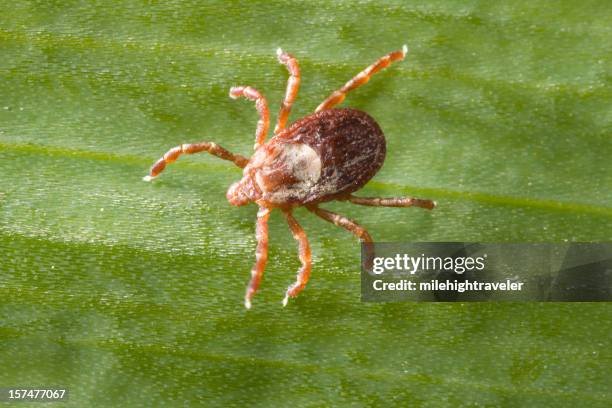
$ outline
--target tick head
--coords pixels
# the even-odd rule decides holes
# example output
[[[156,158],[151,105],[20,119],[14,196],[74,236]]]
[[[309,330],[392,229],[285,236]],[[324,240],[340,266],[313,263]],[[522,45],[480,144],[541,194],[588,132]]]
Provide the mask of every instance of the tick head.
[[[239,181],[232,184],[229,188],[227,192],[226,196],[231,205],[236,206],[242,206],[247,204],[252,200],[248,195],[247,191],[248,179],[247,181],[248,176],[246,176]]]
[[[255,202],[261,198],[261,192],[255,185],[254,178],[263,161],[268,157],[267,147],[265,145],[258,148],[243,171],[243,176],[241,180],[232,184],[228,190],[226,196],[231,205],[236,206],[242,206],[251,202]]]

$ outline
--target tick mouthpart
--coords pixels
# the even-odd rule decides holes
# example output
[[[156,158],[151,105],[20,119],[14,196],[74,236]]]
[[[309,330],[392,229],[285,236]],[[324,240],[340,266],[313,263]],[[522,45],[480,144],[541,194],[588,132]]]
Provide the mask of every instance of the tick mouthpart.
[[[408,51],[408,47],[405,43],[402,48],[403,57],[405,57]]]
[[[142,180],[146,182],[150,182],[156,178],[156,177],[149,175],[144,176],[142,179]]]
[[[230,204],[234,206],[242,206],[248,204],[250,201],[249,197],[246,195],[242,189],[242,186],[240,182],[236,182],[231,185],[226,193],[226,197]]]
[[[250,310],[252,306],[251,301],[249,299],[245,299],[244,304],[245,308],[248,310]]]
[[[290,295],[286,294],[282,302],[283,307],[286,307],[288,303],[289,297],[289,296]]]
[[[278,49],[277,47],[276,53],[277,57],[279,57],[283,54],[283,50],[279,47]]]

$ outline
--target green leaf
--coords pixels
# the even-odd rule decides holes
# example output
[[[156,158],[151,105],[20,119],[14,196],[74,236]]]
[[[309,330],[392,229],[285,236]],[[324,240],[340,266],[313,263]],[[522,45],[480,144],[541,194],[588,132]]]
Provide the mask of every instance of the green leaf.
[[[240,177],[240,169],[205,154],[182,158],[151,185],[140,180],[165,150],[180,143],[209,140],[246,156],[251,150],[257,115],[252,102],[228,99],[229,86],[250,84],[266,94],[274,118],[285,89],[287,71],[275,59],[276,46],[294,53],[300,62],[303,82],[291,118],[307,116],[328,94],[381,55],[409,44],[408,58],[379,73],[342,103],[369,112],[384,129],[388,144],[387,162],[362,195],[413,195],[438,201],[437,210],[364,208],[337,202],[324,206],[361,222],[376,240],[519,242],[609,241],[612,237],[611,48],[609,2],[455,2],[444,0],[409,5],[404,2],[110,2],[20,2],[4,7],[0,20],[0,387],[56,386],[69,388],[69,406],[383,406],[610,406],[611,310],[607,304],[361,304],[358,243],[352,236],[300,209],[294,213],[310,237],[314,260],[312,279],[304,292],[284,309],[280,303],[299,266],[295,243],[279,213],[270,218],[270,256],[265,278],[249,313],[241,304],[254,256],[256,207],[232,208],[225,199],[226,188]]]

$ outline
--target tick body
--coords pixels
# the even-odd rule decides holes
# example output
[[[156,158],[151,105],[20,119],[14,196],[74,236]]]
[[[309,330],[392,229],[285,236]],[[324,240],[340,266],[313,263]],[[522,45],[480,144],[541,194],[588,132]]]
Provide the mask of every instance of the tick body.
[[[302,265],[298,272],[296,282],[289,286],[283,301],[284,306],[305,287],[311,273],[311,252],[306,234],[292,214],[294,207],[303,206],[318,216],[351,232],[364,242],[373,242],[365,229],[350,219],[320,208],[318,204],[334,200],[348,201],[358,205],[401,207],[415,206],[432,210],[436,206],[434,201],[405,197],[382,198],[374,197],[357,197],[352,194],[366,184],[382,167],[386,152],[384,133],[374,119],[365,112],[350,108],[334,109],[335,105],[343,101],[348,92],[366,83],[372,75],[392,63],[405,57],[407,50],[406,46],[401,50],[387,54],[358,74],[319,105],[314,113],[299,120],[284,128],[299,87],[300,75],[297,60],[290,54],[277,50],[279,62],[287,66],[290,74],[285,97],[282,103],[273,137],[266,143],[265,138],[269,128],[269,112],[266,100],[256,89],[246,86],[230,88],[231,98],[244,97],[254,101],[259,115],[255,138],[255,152],[250,159],[234,154],[211,142],[184,144],[171,149],[153,165],[145,180],[150,181],[181,155],[206,151],[220,158],[231,161],[244,170],[242,179],[230,186],[226,196],[230,204],[237,206],[254,203],[259,206],[256,228],[257,245],[255,262],[245,297],[245,305],[248,309],[261,281],[267,260],[268,238],[268,220],[271,210],[278,209],[283,212],[293,235],[298,243],[299,257]]]
[[[386,150],[384,136],[379,126],[367,113],[353,109],[328,109],[300,119],[259,148],[244,168],[244,177],[230,188],[227,198],[234,205],[242,205],[252,201],[269,208],[279,208],[288,210],[293,207],[318,203],[346,197],[366,184],[377,172],[383,164]]]

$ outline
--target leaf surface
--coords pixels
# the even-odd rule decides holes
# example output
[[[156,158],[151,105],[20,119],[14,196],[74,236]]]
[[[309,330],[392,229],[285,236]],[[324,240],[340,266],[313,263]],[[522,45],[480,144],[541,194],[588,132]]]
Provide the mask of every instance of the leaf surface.
[[[237,405],[356,406],[610,406],[611,316],[608,304],[367,304],[359,302],[359,244],[353,237],[299,209],[295,215],[309,235],[314,258],[312,278],[306,290],[284,310],[280,303],[298,268],[296,245],[279,213],[270,218],[270,259],[262,287],[248,313],[241,302],[254,258],[256,207],[231,208],[224,197],[228,185],[240,178],[240,169],[205,154],[179,159],[152,184],[141,182],[149,166],[168,149],[180,143],[208,140],[249,156],[257,118],[253,103],[228,99],[229,86],[252,85],[267,95],[273,120],[284,92],[288,72],[274,59],[276,46],[294,53],[301,64],[302,85],[291,119],[309,114],[328,94],[381,55],[409,44],[408,58],[379,73],[342,103],[371,113],[386,133],[388,152],[384,169],[362,190],[362,195],[413,195],[438,201],[437,210],[364,208],[336,202],[325,206],[361,222],[378,241],[447,241],[526,242],[604,241],[612,239],[611,37],[608,2],[452,2],[447,0],[408,5],[403,2],[326,2],[92,2],[15,2],[0,15],[0,365],[2,386],[61,386],[70,388],[69,406]]]

